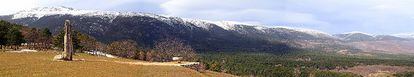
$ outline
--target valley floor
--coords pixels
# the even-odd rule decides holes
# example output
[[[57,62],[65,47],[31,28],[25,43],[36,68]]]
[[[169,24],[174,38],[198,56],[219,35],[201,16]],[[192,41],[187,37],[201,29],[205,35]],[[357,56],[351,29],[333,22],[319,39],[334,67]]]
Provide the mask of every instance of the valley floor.
[[[171,66],[161,65],[148,65],[132,64],[138,61],[126,59],[117,59],[101,57],[92,56],[85,54],[77,54],[75,57],[78,61],[67,62],[63,61],[52,61],[53,57],[59,53],[55,52],[34,52],[18,53],[4,52],[0,52],[0,76],[11,77],[60,77],[64,76],[77,77],[167,77],[165,76],[172,77],[232,77],[233,75],[208,71],[204,72],[200,72],[179,66],[175,66],[173,62]]]
[[[276,53],[245,52],[232,52],[210,53],[205,53],[201,54],[202,60],[206,63],[207,69],[222,72],[228,73],[241,76],[250,76],[252,75],[266,77],[331,77],[361,77],[359,76],[368,77],[414,77],[414,56],[410,55],[384,54],[380,54],[372,53],[368,56],[364,55],[343,55],[334,53],[322,52],[314,52],[298,51],[284,54]]]
[[[340,70],[334,70],[332,71],[341,72],[349,72],[360,75],[366,77],[395,77],[392,75],[397,73],[409,71],[414,71],[414,67],[404,66],[397,66],[381,65],[365,65],[361,66],[356,66],[351,68]]]

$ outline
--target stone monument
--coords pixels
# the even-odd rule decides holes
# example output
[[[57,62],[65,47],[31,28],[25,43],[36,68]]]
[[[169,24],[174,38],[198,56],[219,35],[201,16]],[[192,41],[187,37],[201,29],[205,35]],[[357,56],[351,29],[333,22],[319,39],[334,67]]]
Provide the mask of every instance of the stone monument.
[[[73,59],[73,53],[74,55],[73,49],[72,36],[71,38],[72,28],[71,29],[72,25],[69,20],[66,20],[64,24],[65,27],[64,32],[65,30],[64,41],[64,49],[63,56],[63,60],[72,61]]]

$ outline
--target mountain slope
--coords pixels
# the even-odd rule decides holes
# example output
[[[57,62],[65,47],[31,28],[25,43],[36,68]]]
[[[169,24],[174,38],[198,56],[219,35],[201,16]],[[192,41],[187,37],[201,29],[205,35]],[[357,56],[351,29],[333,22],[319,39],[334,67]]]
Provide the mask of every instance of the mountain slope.
[[[49,28],[55,34],[63,29],[62,22],[67,19],[72,20],[73,24],[75,30],[85,33],[95,37],[99,40],[108,43],[112,41],[127,39],[131,39],[146,47],[150,47],[158,40],[168,38],[178,38],[191,45],[198,50],[207,51],[234,51],[238,50],[253,51],[273,51],[290,49],[290,47],[281,43],[269,43],[267,40],[259,38],[247,36],[238,33],[238,31],[228,30],[213,23],[201,21],[194,22],[190,22],[187,20],[175,17],[166,17],[152,14],[128,12],[95,11],[85,11],[62,7],[58,8],[48,7],[36,8],[31,10],[19,12],[14,14],[0,17],[4,20],[16,23],[27,25],[30,27],[43,28]],[[46,14],[38,11],[46,11]],[[235,26],[233,25],[224,25],[227,26]],[[244,25],[241,27],[248,27]]]
[[[377,41],[366,41],[352,42],[346,43],[347,45],[352,46],[356,48],[364,50],[366,52],[374,52],[381,53],[398,54],[404,54],[408,53],[413,54],[414,46],[414,41],[405,41],[387,40],[379,40]]]
[[[399,53],[397,54],[408,53],[414,53],[413,51],[414,45],[414,41],[411,39],[393,36],[391,35],[372,35],[367,33],[359,32],[351,32],[347,33],[334,35],[342,39],[344,44],[349,46],[363,50],[365,52],[373,52],[388,53],[392,54]]]
[[[343,39],[345,41],[353,42],[356,41],[366,41],[375,40],[375,36],[373,36],[369,34],[361,32],[348,32],[350,33],[340,34],[334,35],[336,36]]]
[[[149,13],[129,12],[102,11],[92,10],[81,10],[65,7],[42,7],[21,11],[10,15],[0,16],[0,19],[36,28],[47,28],[51,29],[52,33],[56,33],[62,30],[64,20],[71,20],[75,30],[88,34],[105,43],[109,43],[113,41],[129,39],[134,40],[143,47],[151,48],[156,41],[167,38],[177,38],[182,40],[199,51],[266,51],[277,52],[288,51],[296,49],[308,49],[320,51],[332,51],[337,52],[346,50],[347,51],[357,52],[362,51],[372,51],[363,47],[356,47],[359,46],[366,46],[364,45],[354,45],[351,43],[373,41],[409,41],[409,39],[386,35],[380,35],[376,36],[360,32],[353,32],[342,34],[333,35],[320,31],[300,28],[280,27],[269,27],[258,25],[246,24],[238,22],[226,21],[212,21],[163,16]],[[410,46],[405,44],[401,44],[405,46]],[[396,49],[394,48],[387,48],[390,49]],[[395,46],[387,46],[391,47]]]
[[[401,33],[397,34],[392,35],[394,36],[404,38],[414,39],[414,33]]]

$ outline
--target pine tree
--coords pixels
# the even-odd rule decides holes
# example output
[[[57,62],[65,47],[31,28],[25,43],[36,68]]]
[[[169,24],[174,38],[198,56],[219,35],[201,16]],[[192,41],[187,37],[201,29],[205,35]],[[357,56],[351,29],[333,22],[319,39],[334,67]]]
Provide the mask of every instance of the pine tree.
[[[0,45],[5,45],[7,41],[7,38],[6,40],[5,36],[7,33],[9,29],[7,27],[4,21],[0,21]]]
[[[64,32],[63,30],[58,33],[60,34],[57,34],[57,35],[53,37],[53,46],[59,48],[59,49],[63,49],[64,44],[63,46],[64,35]],[[74,49],[75,49],[77,50],[82,48],[81,44],[80,46],[80,42],[78,36],[79,34],[80,36],[80,32],[76,31],[74,31],[72,35],[70,36],[72,36],[72,40]]]
[[[20,31],[22,27],[21,25],[13,24],[6,21],[0,20],[0,43],[1,47],[0,48],[3,48],[3,45],[19,45],[24,42],[25,42],[23,38],[22,33]]]
[[[52,34],[48,28],[45,28],[41,30],[42,36],[45,37],[52,37]]]
[[[43,49],[47,49],[50,48],[50,44],[52,43],[52,39],[50,38],[52,38],[52,34],[48,28],[43,28],[45,29],[42,29],[40,33],[41,33],[40,36],[41,34],[41,38],[40,38],[42,42],[43,46],[42,45]]]
[[[6,34],[7,42],[8,45],[19,45],[24,42],[25,42],[22,35],[20,31],[16,29],[13,29],[11,30]]]

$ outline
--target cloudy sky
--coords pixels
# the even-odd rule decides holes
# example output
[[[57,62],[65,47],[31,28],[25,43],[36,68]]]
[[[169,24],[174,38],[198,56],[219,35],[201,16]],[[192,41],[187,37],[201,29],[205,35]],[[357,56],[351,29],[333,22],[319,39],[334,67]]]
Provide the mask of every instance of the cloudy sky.
[[[235,21],[253,24],[258,24],[272,26],[285,26],[306,28],[319,30],[334,34],[354,31],[358,31],[376,34],[386,34],[407,33],[414,32],[414,0],[2,0],[0,4],[0,15],[4,15],[13,13],[23,9],[28,9],[36,7],[61,6],[72,7],[78,9],[104,10],[119,11],[127,11],[146,12],[164,15],[188,18],[200,19],[216,21],[222,20],[231,21]]]

